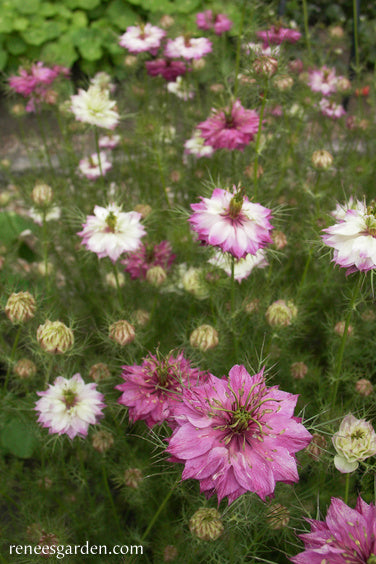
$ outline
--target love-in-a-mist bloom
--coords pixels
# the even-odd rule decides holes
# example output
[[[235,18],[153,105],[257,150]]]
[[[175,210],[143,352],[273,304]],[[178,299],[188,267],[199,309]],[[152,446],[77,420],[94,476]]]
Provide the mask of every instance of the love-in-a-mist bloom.
[[[219,149],[223,148],[231,150],[237,149],[243,151],[245,147],[253,140],[258,131],[259,125],[259,117],[256,111],[245,109],[237,99],[231,106],[223,110],[212,110],[212,115],[206,120],[198,124],[197,128],[201,131],[201,135],[204,139],[206,144],[211,146],[215,149]]]
[[[167,86],[167,90],[171,93],[175,94],[179,98],[185,101],[187,101],[195,96],[194,90],[190,87],[188,82],[187,82],[180,76],[174,81],[168,82]]]
[[[325,98],[319,102],[319,107],[321,112],[324,116],[329,117],[333,119],[338,119],[346,115],[346,112],[341,104],[337,104],[336,102],[329,100]]]
[[[334,463],[337,469],[343,473],[347,473],[355,471],[358,467],[360,462],[376,454],[376,434],[371,424],[363,419],[359,420],[351,414],[347,414],[342,421],[338,431],[333,435],[332,440],[335,449],[337,453],[334,459]]]
[[[214,149],[209,145],[205,144],[205,141],[201,134],[200,130],[195,130],[192,137],[184,143],[184,154],[186,155],[190,154],[197,158],[207,157],[211,157],[214,153]],[[187,159],[183,159],[184,161]]]
[[[78,94],[71,96],[71,110],[74,114],[76,119],[85,123],[108,129],[114,129],[118,123],[119,119],[119,115],[116,108],[116,101],[110,100],[109,95],[109,90],[106,90],[97,85],[91,85],[87,91],[79,89]]]
[[[249,253],[255,255],[259,249],[263,248],[272,241],[270,233],[273,228],[269,221],[271,217],[271,210],[258,203],[250,202],[242,189],[238,189],[234,186],[233,192],[217,188],[213,192],[210,198],[201,198],[201,202],[197,204],[190,204],[195,213],[188,219],[192,227],[198,234],[200,240],[205,244],[220,247],[224,252],[228,252],[238,259],[243,258]]]
[[[167,34],[163,29],[148,23],[137,26],[132,26],[128,27],[125,33],[119,38],[119,45],[132,53],[148,52],[155,56],[160,46],[162,38]]]
[[[112,168],[112,164],[107,155],[104,151],[100,151],[99,156],[97,152],[88,157],[84,158],[80,160],[78,168],[78,173],[84,176],[90,180],[95,180],[106,174]]]
[[[144,226],[140,222],[141,218],[141,214],[135,211],[127,212],[122,212],[121,207],[112,202],[108,207],[95,206],[93,215],[88,216],[83,226],[83,231],[76,233],[82,237],[82,244],[89,250],[96,253],[99,258],[108,257],[114,262],[125,252],[131,252],[137,250],[141,243],[141,239],[145,234]]]
[[[87,436],[89,424],[96,424],[103,415],[102,411],[105,406],[103,402],[104,398],[103,394],[97,391],[95,383],[86,384],[79,373],[68,379],[60,376],[55,380],[53,385],[50,384],[48,390],[36,393],[41,397],[36,403],[35,411],[39,412],[38,422],[44,427],[49,428],[49,433],[67,434],[71,440],[77,435],[84,437]]]
[[[208,374],[192,367],[188,360],[184,358],[182,351],[176,357],[172,355],[165,358],[151,354],[144,358],[141,365],[123,366],[122,378],[125,382],[115,387],[123,393],[118,401],[129,408],[129,416],[131,421],[144,420],[150,428],[165,421],[173,424],[173,415],[176,407],[181,401],[182,392],[184,388],[196,385],[206,380]]]
[[[324,66],[320,69],[310,70],[308,74],[308,84],[313,92],[319,92],[325,96],[329,96],[337,91],[338,76],[337,76],[334,68],[329,68],[326,66]]]
[[[201,491],[208,497],[216,494],[220,502],[226,495],[230,503],[247,491],[255,492],[263,499],[273,494],[277,480],[291,484],[299,480],[295,457],[295,453],[306,447],[311,439],[311,435],[293,414],[298,396],[279,390],[277,386],[267,387],[263,371],[251,376],[243,366],[237,365],[230,370],[228,378],[220,379],[210,374],[207,383],[197,387],[184,390],[182,400],[175,410],[176,427],[169,441],[167,452],[171,454],[171,461],[184,463],[183,479],[193,478],[199,480]]]
[[[332,498],[325,521],[306,519],[311,526],[311,532],[298,535],[304,542],[305,550],[290,560],[295,564],[376,564],[376,505],[372,503],[368,504],[359,496],[354,510],[338,498]]]
[[[323,230],[326,233],[322,237],[325,244],[334,249],[333,261],[340,266],[347,269],[347,274],[358,271],[367,271],[376,268],[376,208],[373,203],[368,207],[362,205],[361,202],[357,202],[354,209],[342,210],[346,213],[340,215],[341,219],[335,224]]]
[[[204,37],[196,38],[191,38],[180,36],[174,39],[169,39],[165,48],[164,55],[169,58],[182,58],[188,60],[199,59],[212,51],[212,44],[210,40]]]
[[[169,59],[157,59],[152,61],[146,61],[145,64],[147,71],[150,76],[162,76],[166,81],[170,82],[176,80],[177,77],[185,75],[187,71],[187,68],[185,63],[181,61],[176,61]]]
[[[162,267],[165,271],[169,270],[176,256],[172,251],[171,244],[166,239],[155,245],[147,245],[141,244],[137,251],[128,255],[122,262],[125,266],[125,270],[129,273],[132,279],[136,279],[140,278],[145,279],[149,270],[156,266]]]
[[[262,39],[265,45],[279,45],[284,42],[293,43],[297,42],[301,37],[301,33],[294,29],[288,28],[284,28],[279,26],[273,25],[269,30],[259,31],[256,34],[258,38]]]
[[[216,35],[220,35],[230,30],[233,26],[233,22],[224,14],[213,14],[212,10],[207,10],[196,15],[196,21],[197,27],[204,30],[208,30],[213,29]]]
[[[250,254],[246,254],[244,258],[236,259],[234,261],[234,279],[238,281],[239,283],[250,275],[254,268],[265,268],[268,264],[266,258],[265,249],[259,249],[255,255]],[[232,266],[233,258],[231,254],[218,251],[208,262],[224,270],[229,277],[232,273]]]

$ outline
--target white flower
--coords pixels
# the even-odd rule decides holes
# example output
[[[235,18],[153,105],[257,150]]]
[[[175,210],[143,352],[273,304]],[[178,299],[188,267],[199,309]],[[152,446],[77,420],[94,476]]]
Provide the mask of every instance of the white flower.
[[[248,55],[252,51],[255,56],[279,56],[280,52],[280,45],[269,45],[265,46],[261,43],[248,42],[244,47]]]
[[[124,48],[128,49],[129,52],[136,53],[148,51],[154,55],[157,53],[162,38],[166,35],[165,31],[147,22],[145,25],[135,26],[128,27],[125,33],[119,38],[119,45]]]
[[[118,123],[119,117],[116,107],[116,101],[109,100],[109,91],[97,85],[91,85],[87,91],[80,89],[77,95],[71,96],[71,110],[74,114],[77,120],[89,124],[108,129],[114,129]]]
[[[355,471],[358,467],[360,462],[376,454],[376,434],[371,424],[363,419],[361,420],[356,419],[352,414],[348,414],[343,420],[338,431],[332,438],[333,444],[337,453],[334,459],[334,463],[337,469],[343,473],[347,473]]]
[[[121,139],[121,135],[111,134],[110,135],[102,136],[99,139],[99,147],[102,149],[112,149],[116,147],[119,143]]]
[[[79,172],[86,177],[91,180],[95,180],[101,176],[101,170],[103,177],[112,167],[112,163],[109,161],[105,152],[100,152],[99,157],[97,153],[92,154],[91,156],[80,160],[79,165]],[[98,165],[100,161],[101,166]]]
[[[210,157],[214,152],[213,146],[208,145],[204,145],[205,141],[201,134],[200,130],[195,130],[192,138],[191,138],[184,143],[185,154],[191,154],[198,158],[205,157]]]
[[[268,264],[266,258],[264,249],[259,249],[255,255],[247,254],[244,258],[238,259],[235,258],[229,253],[224,253],[220,251],[216,252],[215,254],[208,262],[224,270],[228,276],[231,276],[232,268],[232,259],[234,259],[234,279],[240,282],[249,276],[254,268],[265,268]]]
[[[356,210],[362,214],[366,214],[367,212],[366,204],[358,200],[354,201],[354,197],[350,196],[349,200],[342,205],[337,203],[335,210],[330,213],[336,220],[340,221],[345,220],[346,216],[346,212],[351,209]]]
[[[44,220],[47,221],[56,220],[60,218],[61,214],[61,210],[58,206],[54,205],[54,206],[49,207],[45,214]],[[43,213],[39,210],[33,207],[29,210],[28,214],[33,220],[36,224],[43,225]]]
[[[176,81],[168,82],[167,85],[167,90],[171,93],[175,94],[179,98],[185,101],[194,98],[194,90],[190,89],[188,84],[181,76],[177,76]]]
[[[211,41],[204,37],[187,39],[183,36],[176,37],[178,38],[168,40],[165,50],[165,56],[169,58],[179,58],[181,57],[187,60],[194,59],[199,59],[212,51],[212,45]]]
[[[106,207],[95,206],[93,215],[87,217],[82,231],[77,234],[83,238],[82,243],[89,250],[96,253],[99,258],[108,257],[114,262],[119,258],[122,253],[136,251],[140,245],[140,240],[145,234],[145,230],[143,226],[140,222],[141,218],[141,214],[134,212],[122,212],[120,207],[113,203]]]
[[[36,403],[35,410],[39,412],[38,422],[44,427],[49,428],[49,433],[67,434],[71,440],[77,435],[86,437],[90,423],[95,425],[103,415],[101,410],[106,406],[103,402],[104,396],[96,390],[96,383],[85,384],[80,374],[76,373],[70,380],[60,376],[56,379],[53,385],[49,385],[49,389],[43,392],[36,392],[41,398]]]

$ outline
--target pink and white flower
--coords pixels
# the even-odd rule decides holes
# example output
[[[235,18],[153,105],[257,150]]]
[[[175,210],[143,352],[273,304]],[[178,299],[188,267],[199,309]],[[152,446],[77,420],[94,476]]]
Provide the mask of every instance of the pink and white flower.
[[[169,39],[165,48],[164,55],[169,58],[179,58],[181,57],[187,60],[195,59],[199,59],[212,51],[212,44],[210,40],[204,37],[196,38],[187,38],[183,36],[180,36],[174,39]]]
[[[128,255],[127,258],[121,261],[126,268],[125,269],[130,275],[132,279],[146,279],[146,277],[148,270],[156,266],[160,266],[166,271],[168,271],[176,257],[172,252],[171,244],[166,239],[155,245],[147,245],[141,244],[138,250]]]
[[[211,157],[214,152],[214,148],[209,145],[205,144],[205,141],[201,134],[199,130],[195,130],[192,137],[184,143],[184,155],[190,154],[198,158],[207,157]]]
[[[141,365],[123,366],[122,378],[125,382],[115,387],[123,393],[117,402],[129,408],[129,416],[131,421],[144,420],[150,428],[165,421],[174,425],[173,417],[176,406],[180,404],[182,393],[184,388],[197,385],[207,379],[207,373],[191,367],[189,362],[181,351],[176,357],[172,355],[162,359],[159,355],[148,355],[143,361]]]
[[[122,253],[136,251],[139,247],[141,243],[141,239],[145,234],[145,230],[143,226],[140,222],[141,218],[141,214],[133,211],[129,212],[122,212],[121,207],[112,202],[108,207],[95,206],[94,211],[94,215],[88,216],[81,232],[77,233],[83,239],[82,244],[89,250],[97,254],[99,258],[108,257],[115,263]]]
[[[231,107],[224,110],[212,110],[212,115],[205,121],[198,124],[197,128],[201,131],[201,135],[205,140],[205,144],[212,146],[215,149],[243,150],[254,138],[258,131],[259,125],[259,117],[256,111],[244,109],[239,100],[236,100]]]
[[[77,435],[84,437],[87,436],[89,424],[96,424],[103,415],[102,411],[105,406],[103,402],[105,396],[96,390],[96,384],[92,383],[86,384],[79,373],[68,379],[60,376],[55,380],[53,385],[50,384],[48,390],[36,393],[42,397],[36,403],[35,410],[39,412],[38,422],[44,427],[49,429],[49,433],[67,434],[71,440]]]
[[[118,123],[119,119],[119,115],[116,108],[116,102],[109,99],[109,90],[104,89],[97,85],[91,85],[87,91],[79,89],[78,94],[71,96],[71,110],[74,114],[76,119],[85,123],[108,129],[114,129]]]
[[[247,254],[256,255],[257,251],[272,242],[270,233],[273,228],[269,221],[271,217],[271,210],[258,203],[250,202],[241,189],[237,191],[235,187],[233,193],[217,188],[213,192],[211,198],[201,198],[201,202],[197,204],[190,204],[195,213],[188,219],[192,227],[198,234],[200,240],[205,244],[220,247],[224,252],[228,252],[238,259],[244,258]]]
[[[352,209],[358,211],[362,214],[367,214],[367,207],[364,201],[354,200],[353,196],[350,196],[348,201],[341,205],[342,204],[336,203],[336,209],[330,213],[335,219],[339,221],[345,219],[347,211]]]
[[[207,383],[183,391],[182,401],[177,405],[174,413],[176,425],[166,451],[171,454],[171,461],[185,464],[182,479],[199,479],[201,491],[208,497],[216,494],[219,502],[227,495],[229,504],[247,491],[256,492],[263,500],[273,494],[277,481],[293,483],[299,480],[294,453],[306,447],[311,439],[311,435],[293,414],[298,396],[278,390],[278,386],[267,387],[263,371],[251,376],[243,366],[237,364],[230,370],[228,378],[220,379],[210,374]]]
[[[161,44],[161,40],[165,37],[166,33],[163,29],[148,23],[137,26],[129,26],[126,31],[119,39],[119,45],[122,47],[127,49],[131,53],[149,52],[155,56]]]
[[[333,101],[328,101],[330,100],[323,98],[319,103],[319,107],[321,112],[324,116],[329,117],[333,119],[338,119],[346,115],[346,112],[341,104],[338,104]]]
[[[145,64],[147,71],[150,76],[162,76],[166,81],[170,82],[175,81],[177,77],[185,75],[187,71],[187,68],[185,63],[181,61],[176,61],[169,59],[157,59],[152,61],[146,61]]]
[[[234,279],[238,281],[239,283],[250,275],[254,268],[265,268],[268,264],[264,249],[259,249],[255,255],[251,254],[246,254],[244,258],[236,259],[234,261]],[[227,275],[231,277],[232,271],[232,264],[233,256],[229,253],[225,253],[218,251],[208,262],[224,270]]]
[[[244,45],[244,47],[247,54],[253,53],[252,54],[257,57],[262,56],[268,56],[278,57],[280,53],[280,45],[267,45],[260,43],[249,42]]]
[[[94,180],[103,176],[112,168],[112,163],[108,158],[105,152],[101,151],[99,154],[99,158],[97,153],[92,154],[91,156],[80,160],[78,169],[79,173],[83,175],[90,180]]]
[[[358,271],[368,271],[376,268],[376,209],[371,206],[367,208],[360,203],[362,202],[357,202],[355,209],[346,209],[344,216],[341,212],[341,219],[335,224],[323,230],[326,233],[322,237],[325,244],[334,249],[333,261],[340,266],[347,269],[347,274]]]
[[[354,510],[338,498],[332,498],[325,521],[307,519],[311,526],[311,532],[298,535],[305,543],[305,550],[290,559],[295,564],[321,564],[325,561],[329,564],[373,564],[376,560],[376,505],[372,503],[368,505],[359,496]]]
[[[111,133],[110,134],[103,136],[102,135],[99,139],[99,147],[102,149],[114,149],[120,143],[121,137],[120,135]]]
[[[308,74],[309,74],[308,84],[313,92],[320,92],[324,96],[329,96],[337,91],[338,77],[336,73],[334,68],[329,68],[326,66],[324,66],[320,69],[310,70]]]
[[[220,14],[214,15],[211,9],[206,11],[198,13],[196,16],[196,23],[199,28],[205,30],[209,30],[213,29],[216,34],[220,35],[230,30],[233,26],[233,22],[224,14]]]
[[[195,92],[185,80],[180,76],[176,78],[176,81],[168,82],[167,85],[167,90],[175,95],[182,100],[187,101],[195,96]]]
[[[272,26],[269,30],[261,31],[256,32],[256,36],[263,40],[265,46],[273,44],[278,45],[284,42],[294,43],[298,41],[301,37],[301,33],[298,31],[293,29],[276,26]]]

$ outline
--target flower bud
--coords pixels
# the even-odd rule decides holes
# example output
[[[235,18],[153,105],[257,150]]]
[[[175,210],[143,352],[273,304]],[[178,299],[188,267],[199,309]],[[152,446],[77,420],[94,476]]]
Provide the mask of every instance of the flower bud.
[[[342,337],[344,333],[345,329],[345,325],[346,325],[345,321],[342,320],[337,323],[334,328],[334,332],[339,336]],[[353,332],[353,327],[350,325],[349,324],[347,331],[347,336],[351,336],[351,335]]]
[[[279,503],[273,503],[267,510],[266,518],[270,527],[274,530],[278,530],[283,528],[287,526],[289,522],[290,518],[290,513],[286,507]]]
[[[273,76],[276,72],[278,67],[278,60],[270,56],[259,56],[253,63],[253,69],[256,74],[263,75],[267,77]]]
[[[143,220],[144,219],[152,212],[152,209],[150,205],[146,204],[138,204],[134,207],[134,211],[135,211],[141,214]]]
[[[205,59],[204,58],[201,58],[197,59],[193,59],[191,65],[192,63],[192,69],[198,71],[202,70],[206,65]]]
[[[152,286],[159,287],[164,283],[167,277],[166,271],[162,267],[157,265],[152,267],[148,269],[146,275],[146,279]]]
[[[295,379],[303,379],[307,373],[308,369],[307,365],[303,362],[296,362],[291,365],[290,370],[291,376]]]
[[[253,298],[255,299],[249,300],[244,302],[243,308],[246,313],[250,314],[255,313],[259,311],[260,301],[258,298]]]
[[[189,522],[189,529],[192,534],[201,540],[209,541],[209,540],[213,541],[218,539],[222,535],[224,528],[221,519],[220,513],[215,508],[201,508],[194,513]]]
[[[312,163],[316,169],[321,170],[327,170],[333,163],[333,157],[328,151],[324,150],[316,150],[312,155],[311,159]]]
[[[207,324],[203,324],[197,328],[191,333],[190,340],[190,345],[195,348],[197,348],[204,352],[217,346],[219,341],[218,338],[218,332],[211,326]]]
[[[208,297],[208,292],[204,284],[203,279],[202,271],[198,268],[191,267],[183,274],[181,282],[183,286],[186,291],[192,294],[199,299],[204,299]]]
[[[267,321],[271,326],[276,327],[285,327],[291,325],[292,321],[297,315],[297,309],[295,305],[290,301],[286,303],[285,300],[277,300],[269,306],[265,314]]]
[[[96,382],[100,382],[100,381],[109,379],[111,376],[111,374],[107,364],[103,363],[98,363],[93,365],[92,365],[89,372],[89,377],[90,377]]]
[[[134,341],[135,335],[135,330],[133,326],[129,322],[125,320],[119,320],[111,325],[109,328],[109,338],[119,344],[119,345],[124,346]]]
[[[286,91],[291,89],[294,83],[293,77],[285,75],[274,79],[274,85],[278,90],[282,91]]]
[[[13,293],[8,299],[7,303],[5,307],[5,313],[10,321],[14,324],[23,323],[33,318],[35,313],[36,307],[36,303],[34,298],[29,292],[25,291],[26,292]]]
[[[376,434],[371,424],[363,419],[361,420],[356,419],[351,413],[343,419],[339,428],[338,432],[333,435],[332,441],[337,454],[334,458],[334,463],[337,469],[342,473],[348,473],[352,472],[358,468],[360,462],[376,454]]]
[[[287,239],[285,235],[282,231],[276,230],[272,232],[272,236],[273,242],[276,247],[278,250],[282,250],[287,244]]]
[[[53,192],[50,186],[44,183],[38,182],[34,187],[31,194],[32,199],[35,204],[41,207],[46,207],[52,202],[53,196]]]
[[[340,26],[336,25],[329,29],[329,36],[335,39],[340,39],[344,37],[344,29]]]
[[[144,310],[140,309],[139,309],[134,312],[134,317],[135,323],[141,327],[145,326],[149,323],[150,319],[150,313]]]
[[[132,67],[135,66],[138,60],[136,56],[132,55],[127,55],[124,60],[124,65],[128,67]]]
[[[14,365],[13,370],[14,374],[21,379],[26,379],[34,377],[37,371],[37,368],[34,362],[26,358],[18,360],[16,364]]]
[[[175,21],[173,17],[168,14],[164,14],[160,19],[159,22],[159,24],[162,28],[167,29],[173,25]]]
[[[177,548],[173,545],[166,545],[163,551],[163,561],[166,562],[171,562],[175,560],[178,554],[178,552]]]
[[[373,386],[371,382],[367,379],[362,378],[357,381],[355,385],[356,392],[360,395],[366,397],[372,394],[373,392]]]
[[[339,92],[344,93],[349,92],[347,91],[351,90],[351,82],[345,77],[339,77],[337,81],[337,88]]]
[[[137,489],[142,481],[143,479],[143,475],[141,470],[137,468],[130,468],[126,470],[125,470],[123,478],[124,480],[124,484],[128,487],[132,488],[133,489]]]
[[[54,354],[63,354],[73,347],[74,341],[74,336],[73,331],[62,322],[58,321],[51,322],[49,319],[44,324],[39,326],[37,330],[37,339],[42,349],[46,352]]]
[[[106,274],[105,280],[107,285],[113,288],[117,288],[116,278],[114,273],[110,272]],[[117,275],[119,287],[124,287],[125,283],[125,277],[123,273],[119,272]]]
[[[92,445],[98,452],[102,454],[111,448],[114,442],[113,436],[110,432],[103,430],[94,433],[92,437]]]
[[[321,435],[317,433],[312,434],[312,439],[310,443],[306,448],[306,451],[309,456],[315,460],[319,460],[321,456],[323,451],[327,448],[327,442],[325,436]]]

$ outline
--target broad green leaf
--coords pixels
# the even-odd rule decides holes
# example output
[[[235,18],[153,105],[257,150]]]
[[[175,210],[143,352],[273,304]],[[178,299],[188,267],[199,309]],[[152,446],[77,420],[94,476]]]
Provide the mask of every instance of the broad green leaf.
[[[34,228],[35,226],[34,222],[30,220],[24,218],[13,212],[0,212],[0,243],[6,246],[10,244],[17,239],[20,234],[25,230]],[[0,55],[1,57],[1,50]]]
[[[2,49],[0,49],[0,70],[2,70],[4,69],[8,59],[8,56],[6,52]]]
[[[135,24],[139,19],[137,15],[125,0],[113,0],[109,5],[106,12],[106,15],[112,24],[116,26],[120,29],[125,31],[127,27]]]
[[[21,14],[34,14],[39,12],[40,4],[40,0],[13,0],[14,6]]]
[[[58,14],[60,9],[58,5],[50,2],[43,2],[39,10],[39,14],[46,17],[50,17],[56,15],[54,14]]]
[[[29,25],[29,23],[28,19],[23,17],[18,17],[20,18],[15,18],[13,22],[13,29],[17,31],[22,31],[26,29]]]
[[[73,9],[80,8],[78,9],[90,10],[96,7],[100,4],[101,0],[66,0],[66,4],[69,8]]]
[[[23,40],[22,38],[17,35],[12,35],[6,39],[6,47],[11,54],[15,55],[19,55],[23,53],[27,50],[27,45]]]
[[[42,49],[41,53],[41,57],[45,62],[53,64],[57,64],[65,66],[69,68],[79,57],[78,53],[73,45],[69,36],[63,35],[56,41],[45,44]]]
[[[24,40],[28,43],[32,45],[40,45],[59,36],[64,32],[67,27],[65,23],[57,21],[39,20],[32,20],[32,27],[30,27],[21,33]]]
[[[9,33],[13,31],[14,27],[14,18],[10,17],[12,16],[8,14],[1,15],[0,13],[0,33]]]
[[[75,44],[83,58],[89,61],[94,61],[100,59],[102,56],[102,38],[101,34],[99,30],[84,28],[86,29],[79,29],[74,35],[75,40]]]
[[[30,458],[32,455],[37,445],[37,439],[30,425],[17,418],[13,418],[4,426],[0,434],[2,448],[3,447],[12,454],[20,458]]]
[[[188,13],[194,10],[201,4],[201,0],[142,0],[141,4],[144,9],[153,12],[161,12],[170,14],[175,12]]]
[[[85,12],[80,10],[77,10],[72,13],[72,16],[71,25],[77,28],[86,28],[88,23],[88,19],[86,14]]]

